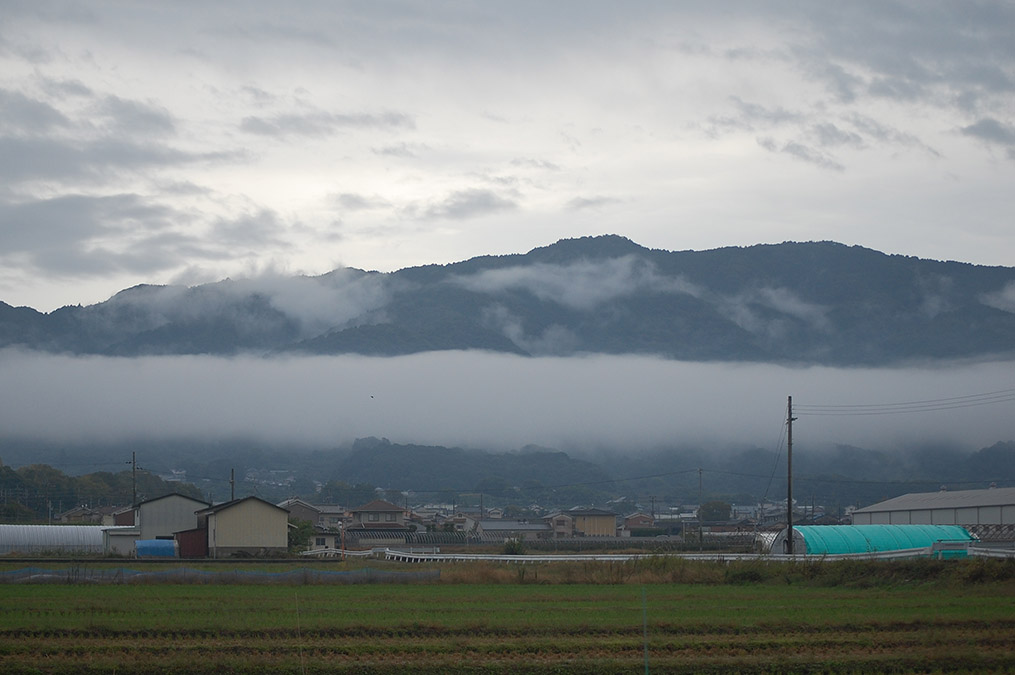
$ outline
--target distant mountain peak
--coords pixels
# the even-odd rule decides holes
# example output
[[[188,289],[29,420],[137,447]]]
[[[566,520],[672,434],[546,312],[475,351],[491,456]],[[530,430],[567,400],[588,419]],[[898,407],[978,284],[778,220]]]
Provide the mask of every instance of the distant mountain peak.
[[[601,235],[562,239],[548,246],[536,248],[530,251],[528,255],[541,260],[554,258],[561,259],[567,259],[586,258],[595,259],[615,257],[644,252],[649,250],[627,238],[613,233]]]

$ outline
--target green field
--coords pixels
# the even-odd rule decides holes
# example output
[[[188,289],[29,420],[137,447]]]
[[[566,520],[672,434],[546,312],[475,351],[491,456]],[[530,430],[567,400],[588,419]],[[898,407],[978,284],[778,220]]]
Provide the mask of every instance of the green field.
[[[61,673],[216,672],[353,672],[512,673],[645,672],[646,655],[650,672],[803,672],[1015,672],[1015,588],[1010,565],[981,565],[976,560],[941,564],[897,566],[909,580],[890,574],[876,574],[833,585],[819,573],[726,583],[441,583],[414,585],[270,586],[232,585],[0,585],[0,671]]]

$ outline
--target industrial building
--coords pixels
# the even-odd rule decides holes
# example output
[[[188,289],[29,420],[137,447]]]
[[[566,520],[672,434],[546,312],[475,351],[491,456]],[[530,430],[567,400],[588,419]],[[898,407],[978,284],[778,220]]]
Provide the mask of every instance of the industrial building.
[[[930,493],[911,493],[856,510],[852,515],[854,525],[885,524],[907,524],[958,525],[964,527],[982,540],[1011,540],[1015,535],[1015,488],[992,488],[975,490],[949,491],[944,490]]]

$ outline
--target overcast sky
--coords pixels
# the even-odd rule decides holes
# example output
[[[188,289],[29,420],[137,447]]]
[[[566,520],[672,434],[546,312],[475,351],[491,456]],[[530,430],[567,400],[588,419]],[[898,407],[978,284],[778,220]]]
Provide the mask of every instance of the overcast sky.
[[[93,304],[134,283],[193,283],[272,272],[318,274],[340,266],[382,270],[527,250],[567,237],[617,232],[649,247],[679,250],[798,240],[834,240],[889,252],[994,265],[1015,265],[1015,5],[1009,2],[524,2],[264,2],[0,1],[0,300],[48,311],[65,304]]]

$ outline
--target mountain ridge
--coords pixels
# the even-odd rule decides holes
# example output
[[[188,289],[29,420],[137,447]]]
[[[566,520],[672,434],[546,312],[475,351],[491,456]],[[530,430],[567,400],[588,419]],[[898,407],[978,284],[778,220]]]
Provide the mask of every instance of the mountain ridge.
[[[63,307],[48,314],[0,302],[0,345],[50,352],[120,356],[191,354],[358,354],[389,356],[440,350],[484,350],[532,356],[566,356],[591,353],[652,355],[690,361],[737,361],[876,366],[924,360],[1008,358],[1015,352],[1015,268],[923,259],[834,242],[789,242],[693,251],[649,249],[617,234],[563,240],[522,253],[477,257],[452,263],[408,267],[387,274],[343,267],[315,277],[270,277],[222,281],[193,287],[138,284],[94,305]]]

